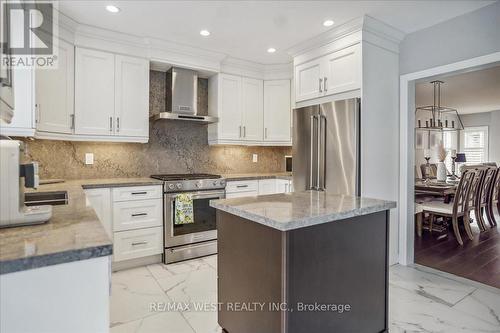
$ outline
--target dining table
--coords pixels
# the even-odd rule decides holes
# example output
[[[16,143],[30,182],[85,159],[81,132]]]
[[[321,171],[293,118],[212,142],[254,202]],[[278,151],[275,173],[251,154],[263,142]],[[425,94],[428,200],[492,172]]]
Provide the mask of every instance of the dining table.
[[[438,181],[435,179],[431,179],[427,180],[417,179],[415,182],[415,197],[424,197],[428,196],[437,197],[442,197],[445,203],[449,203],[454,196],[458,186],[458,181],[448,181],[444,182],[442,181]]]

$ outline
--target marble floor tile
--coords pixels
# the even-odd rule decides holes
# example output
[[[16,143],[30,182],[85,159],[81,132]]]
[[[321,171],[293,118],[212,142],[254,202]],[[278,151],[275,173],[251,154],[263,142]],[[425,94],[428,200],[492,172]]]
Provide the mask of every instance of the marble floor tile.
[[[470,315],[481,319],[498,326],[500,332],[500,289],[498,292],[494,292],[487,290],[478,289],[469,296],[465,298],[454,306],[454,308]]]
[[[110,321],[112,327],[117,325],[146,317],[152,315],[150,308],[150,304],[156,302],[168,302],[170,301],[150,272],[146,267],[141,267],[128,270],[112,273],[112,286],[110,304],[111,304],[110,315]]]
[[[111,333],[137,332],[142,333],[154,332],[171,333],[221,333],[221,328],[217,325],[217,311],[200,311],[193,308],[167,312],[151,312],[149,308],[150,302],[213,303],[217,303],[217,256],[212,256],[168,265],[159,264],[113,273],[113,294],[111,298]],[[390,270],[389,301],[390,333],[399,333],[428,332],[433,333],[500,333],[500,291],[484,288],[465,279],[456,279],[451,275],[444,273],[435,274],[414,267],[392,266]]]
[[[393,331],[398,332],[410,332],[463,333],[476,333],[483,332],[496,333],[500,332],[500,326],[485,321],[461,311],[447,305],[417,294],[413,291],[390,284],[389,302],[390,324]]]
[[[141,319],[112,327],[109,333],[194,333],[196,332],[180,313],[172,312],[166,312],[148,316]]]
[[[413,291],[417,294],[447,305],[452,306],[477,289],[473,286],[462,283],[449,278],[423,272],[415,268],[397,265],[390,268],[390,284]]]

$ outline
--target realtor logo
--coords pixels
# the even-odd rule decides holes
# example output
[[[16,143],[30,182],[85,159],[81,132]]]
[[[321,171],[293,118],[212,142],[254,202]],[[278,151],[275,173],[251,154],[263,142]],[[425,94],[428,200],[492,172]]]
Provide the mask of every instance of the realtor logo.
[[[0,1],[2,8],[1,41],[2,43],[2,66],[11,67],[54,67],[57,57],[55,53],[57,49],[55,34],[57,12],[54,8],[54,3],[46,1],[26,1],[20,2]]]

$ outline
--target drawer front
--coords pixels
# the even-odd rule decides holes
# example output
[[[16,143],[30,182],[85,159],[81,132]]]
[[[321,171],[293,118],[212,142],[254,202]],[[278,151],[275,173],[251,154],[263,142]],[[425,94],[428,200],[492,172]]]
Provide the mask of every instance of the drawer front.
[[[277,183],[276,179],[264,179],[258,181],[258,194],[261,195],[275,194],[276,192]]]
[[[157,227],[153,228],[149,228],[117,232],[114,233],[114,260],[115,262],[142,257],[159,254],[163,253],[162,227]]]
[[[237,198],[246,197],[257,196],[259,192],[255,191],[246,191],[244,192],[240,192],[226,193],[226,199]]]
[[[154,185],[152,186],[145,186],[123,187],[113,188],[112,197],[114,202],[123,201],[137,200],[152,199],[161,199],[163,194],[163,189],[162,185]]]
[[[142,228],[151,227],[162,226],[163,222],[163,199],[152,199],[150,200],[141,200],[117,202],[113,203],[113,231],[122,231]]]
[[[258,180],[252,180],[248,181],[228,181],[226,185],[226,193],[245,192],[254,191],[258,191]]]

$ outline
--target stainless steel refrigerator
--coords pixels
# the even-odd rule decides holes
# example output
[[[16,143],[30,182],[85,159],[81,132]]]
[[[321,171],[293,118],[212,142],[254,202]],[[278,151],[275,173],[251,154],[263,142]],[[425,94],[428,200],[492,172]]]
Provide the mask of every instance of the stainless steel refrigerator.
[[[315,190],[338,194],[360,195],[360,135],[359,131],[360,107],[360,99],[356,98],[326,103],[293,110],[293,182],[295,191],[308,190]]]

